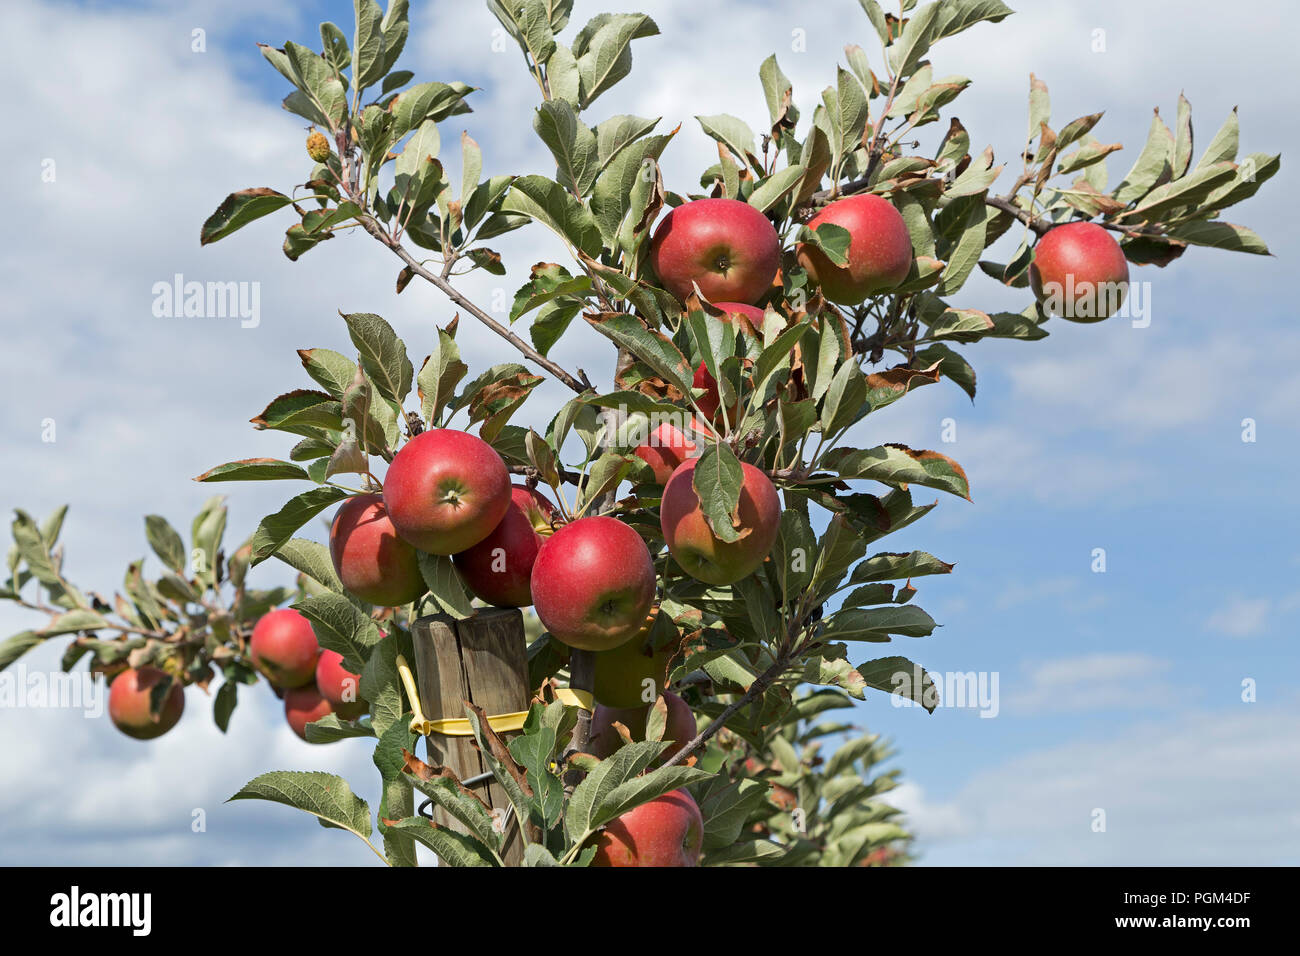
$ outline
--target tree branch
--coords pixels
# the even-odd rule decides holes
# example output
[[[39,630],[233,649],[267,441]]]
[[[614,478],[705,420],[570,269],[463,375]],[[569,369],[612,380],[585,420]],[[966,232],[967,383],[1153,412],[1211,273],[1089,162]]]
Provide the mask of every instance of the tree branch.
[[[440,290],[447,298],[473,316],[497,334],[509,342],[527,358],[547,371],[578,395],[594,388],[585,376],[581,380],[547,358],[453,287],[445,278],[427,269],[397,240],[392,237],[374,220],[368,216],[360,219],[365,230],[390,249],[403,261],[413,274],[418,275]]]
[[[675,753],[663,766],[672,766],[681,762],[702,744],[716,734],[735,713],[762,695],[768,687],[784,674],[790,664],[791,655],[788,651],[780,654],[772,665],[756,678],[744,695],[730,704],[702,731]]]

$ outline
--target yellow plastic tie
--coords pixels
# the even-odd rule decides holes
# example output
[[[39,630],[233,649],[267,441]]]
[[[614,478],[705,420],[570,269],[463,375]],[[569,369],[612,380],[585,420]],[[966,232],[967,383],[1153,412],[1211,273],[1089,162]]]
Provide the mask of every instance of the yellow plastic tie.
[[[404,657],[399,655],[395,661],[414,714],[410,724],[411,732],[426,736],[435,733],[447,736],[468,737],[474,734],[468,718],[448,718],[429,720],[423,714],[413,674]],[[498,732],[517,731],[522,729],[529,711],[488,716],[489,727]],[[559,688],[554,691],[556,698],[567,706],[593,710],[595,700],[589,692],[567,688]]]

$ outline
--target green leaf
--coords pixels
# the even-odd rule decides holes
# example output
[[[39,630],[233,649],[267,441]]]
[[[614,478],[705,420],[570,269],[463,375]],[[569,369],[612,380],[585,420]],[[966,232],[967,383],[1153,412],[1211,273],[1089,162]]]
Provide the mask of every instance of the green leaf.
[[[418,558],[422,576],[429,589],[430,594],[444,612],[457,619],[465,619],[475,615],[471,597],[467,591],[450,557],[418,552]]]
[[[302,810],[315,816],[326,826],[348,830],[367,841],[372,831],[368,804],[353,793],[346,780],[336,775],[321,772],[273,771],[259,776],[250,781],[226,802],[242,799],[261,799],[279,803]]]
[[[611,452],[599,456],[592,464],[584,481],[579,507],[584,509],[596,502],[605,494],[615,490],[631,470],[634,460],[624,455]]]
[[[256,565],[277,551],[279,547],[289,540],[298,529],[323,510],[349,496],[348,492],[340,488],[324,486],[312,489],[291,499],[276,513],[263,518],[251,541],[251,564]]]
[[[291,605],[309,619],[320,646],[342,655],[344,667],[356,675],[362,672],[374,646],[379,643],[383,636],[377,624],[342,594],[324,593],[308,597]]]
[[[857,669],[868,686],[891,694],[897,693],[920,704],[932,714],[938,702],[937,691],[930,675],[917,665],[905,657],[894,656],[872,660],[859,665]]]
[[[823,636],[826,641],[849,641],[888,642],[892,635],[912,637],[929,636],[937,625],[931,617],[919,607],[910,605],[886,606],[868,609],[847,609],[832,615],[826,622]]]
[[[1118,219],[1139,222],[1156,222],[1163,213],[1185,206],[1195,206],[1218,188],[1236,179],[1236,168],[1231,162],[1223,162],[1216,165],[1203,167],[1198,165],[1197,169],[1187,176],[1151,190],[1134,208],[1120,215]]]
[[[755,135],[752,130],[743,120],[728,114],[719,114],[710,116],[695,116],[706,134],[729,149],[741,163],[760,171],[762,167],[756,154]]]
[[[489,810],[480,799],[460,786],[448,770],[441,775],[423,779],[419,775],[406,774],[407,779],[422,793],[429,797],[437,806],[462,824],[491,852],[500,848],[502,835],[494,829],[494,818]]]
[[[184,572],[187,562],[187,556],[182,538],[164,517],[156,515],[150,515],[145,518],[147,540],[151,548],[165,566],[179,573]]]
[[[707,866],[720,866],[770,862],[783,857],[787,851],[779,844],[763,839],[752,839],[735,842],[728,846],[710,850],[701,862]]]
[[[358,91],[363,90],[379,80],[385,71],[384,42],[382,27],[383,13],[376,0],[354,0],[355,20],[356,25],[352,47],[352,78]]]
[[[630,44],[633,39],[657,35],[660,31],[654,21],[644,14],[602,14],[589,23],[575,40],[573,51],[577,58],[581,82],[581,107],[585,109],[602,93],[606,91],[630,73],[632,62]],[[593,24],[598,24],[593,31]]]
[[[524,214],[548,227],[572,246],[592,257],[598,256],[601,246],[600,232],[590,211],[558,183],[537,174],[517,178],[500,206],[503,211]]]
[[[949,0],[949,2],[931,4],[938,8],[929,34],[931,44],[943,38],[954,35],[982,21],[998,22],[1015,12],[998,0]]]
[[[597,143],[597,136],[579,119],[573,105],[562,99],[552,99],[541,104],[534,115],[533,128],[549,149],[556,161],[559,183],[577,195],[584,195],[594,180],[599,167]]]
[[[1263,239],[1247,227],[1219,221],[1194,221],[1179,225],[1168,232],[1170,237],[1192,244],[1260,255],[1271,255]]]
[[[7,638],[0,646],[0,671],[2,671],[28,651],[44,642],[47,636],[39,635],[32,631],[25,631]]]
[[[747,200],[750,205],[762,212],[766,212],[785,198],[804,177],[806,170],[805,166],[798,165],[785,168],[762,180],[755,188]]]
[[[867,406],[867,381],[855,359],[849,359],[842,364],[832,380],[824,401],[821,414],[823,433],[828,436],[836,435],[849,427],[860,418]]]
[[[664,745],[657,742],[632,742],[618,749],[610,758],[603,760],[574,789],[565,812],[565,828],[573,843],[581,843],[605,821],[597,819],[597,814],[611,793],[622,784],[634,778],[647,768],[663,751]]]
[[[1194,173],[1211,168],[1222,162],[1229,162],[1235,160],[1238,151],[1239,133],[1239,124],[1236,107],[1212,139],[1195,168]],[[1190,152],[1190,141],[1187,146]]]
[[[1174,148],[1174,137],[1159,115],[1158,109],[1153,116],[1147,139],[1139,156],[1113,195],[1117,201],[1127,204],[1145,195],[1156,186],[1171,179]]]
[[[721,541],[734,542],[740,538],[737,528],[739,521],[738,509],[741,490],[744,483],[744,473],[739,461],[728,445],[720,442],[708,446],[696,463],[692,484],[707,522],[714,535]]]
[[[700,769],[679,764],[653,770],[643,775],[630,778],[602,795],[591,815],[590,826],[602,826],[622,815],[665,794],[702,780],[709,779],[712,775]]]
[[[815,230],[805,229],[801,234],[801,238],[821,250],[834,265],[842,267],[848,263],[848,254],[852,236],[848,229],[833,223],[826,222],[819,225]]]
[[[219,465],[198,476],[193,480],[203,482],[292,479],[308,479],[309,475],[301,466],[288,462],[266,458],[240,460]]]
[[[724,777],[715,777],[700,786],[695,795],[705,823],[703,844],[706,851],[728,846],[736,842],[748,818],[765,804],[768,787],[762,782],[745,779],[730,783]]]
[[[400,406],[410,392],[413,376],[413,367],[407,355],[405,347],[390,325],[378,315],[363,313],[341,314],[348,326],[350,337],[359,354],[362,368],[381,395]]]
[[[908,19],[898,39],[889,49],[889,57],[895,73],[900,76],[908,76],[928,51],[930,46],[939,35],[936,30],[941,27],[950,14],[943,17],[938,16],[944,12],[942,4],[936,2],[928,4]],[[954,24],[961,21],[954,19]]]
[[[238,191],[227,196],[212,215],[204,223],[201,230],[201,245],[213,243],[227,236],[253,221],[276,211],[292,203],[291,198],[269,188],[260,187]]]
[[[913,577],[951,573],[955,565],[944,562],[925,552],[913,551],[909,553],[883,553],[874,555],[857,565],[850,580],[856,583],[909,579]]]
[[[417,816],[387,824],[388,831],[410,836],[432,850],[438,857],[440,865],[451,867],[478,867],[495,865],[491,851],[475,838],[437,825],[430,820]]]
[[[275,553],[275,557],[337,594],[344,594],[343,587],[335,572],[328,549],[318,542],[301,538],[292,538],[281,545]]]
[[[469,369],[461,360],[459,349],[453,338],[442,329],[438,329],[434,350],[425,360],[420,370],[417,383],[422,409],[422,416],[427,423],[432,425],[440,421],[443,408],[453,398],[456,388]]]

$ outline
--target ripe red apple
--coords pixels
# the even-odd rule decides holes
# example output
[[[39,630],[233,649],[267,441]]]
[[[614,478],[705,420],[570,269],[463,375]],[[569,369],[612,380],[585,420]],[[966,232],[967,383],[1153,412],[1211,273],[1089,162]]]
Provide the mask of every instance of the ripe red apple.
[[[173,679],[172,685],[162,702],[157,716],[151,713],[150,700],[153,689],[169,677],[162,670],[152,667],[125,669],[112,682],[109,695],[108,710],[110,718],[117,728],[130,737],[143,740],[154,739],[169,731],[181,718],[184,707],[184,696],[180,682]]]
[[[403,606],[417,600],[427,589],[422,577],[415,548],[397,535],[380,494],[369,494],[348,498],[336,513],[330,532],[330,551],[333,564],[341,582],[348,591],[370,604],[389,607]]]
[[[590,865],[617,867],[690,867],[698,865],[703,843],[703,819],[697,804],[685,790],[674,790],[619,816],[605,827],[596,838],[597,853]]]
[[[716,303],[716,307],[724,311],[722,321],[735,324],[746,331],[758,336],[762,327],[764,312],[759,308],[741,303]],[[696,400],[698,407],[708,419],[712,420],[716,417],[721,401],[717,382],[707,369],[706,363],[702,361],[693,376],[693,387],[707,390],[706,394]],[[729,422],[735,425],[742,403],[738,395],[736,404],[728,410]]]
[[[634,637],[642,626],[655,596],[656,576],[653,560],[641,536],[628,525],[612,517],[598,516],[580,519],[564,526],[542,544],[532,571],[532,594],[537,615],[552,637],[571,647],[599,651],[615,647]]]
[[[724,542],[715,536],[707,523],[693,484],[697,459],[691,459],[681,465],[666,484],[661,503],[661,527],[670,552],[683,569],[698,580],[717,585],[731,584],[744,578],[758,568],[770,552],[778,533],[781,508],[776,490],[769,478],[753,465],[742,463],[743,480],[738,509],[742,537],[733,542]]]
[[[453,429],[435,429],[413,437],[396,453],[385,478],[383,497],[391,520],[399,535],[417,548],[432,554],[449,555],[465,550],[483,540],[501,522],[511,501],[509,473],[500,457],[492,447],[478,437]]]
[[[476,596],[490,604],[505,607],[523,607],[533,604],[530,580],[535,560],[544,540],[539,531],[549,532],[553,506],[544,496],[523,486],[514,486],[511,490],[511,501],[502,520],[486,538],[470,548],[455,555],[453,560],[465,583]]]
[[[665,690],[668,667],[677,650],[672,644],[651,653],[646,650],[643,631],[637,637],[614,648],[596,654],[594,671],[593,694],[598,701],[614,708],[644,707]],[[644,698],[648,692],[650,700]],[[653,684],[648,689],[647,682]]]
[[[674,208],[660,222],[652,235],[651,264],[663,287],[683,301],[691,294],[693,281],[708,301],[755,303],[769,290],[779,266],[780,242],[772,223],[754,207],[735,199],[699,199]]]
[[[906,224],[897,209],[888,200],[876,195],[859,195],[844,198],[831,203],[807,224],[812,231],[825,222],[840,226],[851,233],[847,265],[837,266],[815,245],[801,242],[795,250],[798,260],[820,287],[824,297],[832,302],[845,305],[857,305],[869,296],[889,290],[899,285],[908,274],[913,257],[913,250]]]
[[[333,711],[343,720],[354,720],[368,712],[368,703],[359,696],[360,676],[344,668],[342,655],[333,650],[323,649],[317,663],[315,681],[317,690],[329,703]]]
[[[333,712],[330,702],[323,696],[314,683],[286,690],[284,699],[286,719],[293,731],[301,738],[306,740],[306,725],[322,718]]]
[[[669,423],[662,423],[651,432],[648,441],[638,446],[634,453],[645,461],[652,468],[656,484],[665,484],[672,473],[684,460],[696,454],[698,446],[679,429]]]
[[[313,680],[320,648],[309,620],[294,608],[282,608],[265,614],[255,626],[250,643],[252,662],[267,676],[271,683],[284,688],[300,687]]]
[[[1128,264],[1120,246],[1103,227],[1091,222],[1073,222],[1052,228],[1037,243],[1029,274],[1030,283],[1035,295],[1057,317],[1081,322],[1101,321],[1118,311],[1126,296],[1129,277]]]

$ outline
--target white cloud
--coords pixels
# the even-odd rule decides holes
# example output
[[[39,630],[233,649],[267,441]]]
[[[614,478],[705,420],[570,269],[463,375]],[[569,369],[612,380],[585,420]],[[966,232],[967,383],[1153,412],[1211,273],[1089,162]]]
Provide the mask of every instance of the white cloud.
[[[1274,607],[1274,601],[1269,597],[1249,598],[1238,595],[1231,598],[1225,606],[1212,613],[1205,621],[1205,628],[1229,637],[1238,638],[1254,637],[1264,633],[1269,624]]]
[[[1026,667],[1022,675],[1009,679],[1004,673],[1002,686],[1007,692],[1005,703],[1007,712],[1014,715],[1071,712],[1114,712],[1167,707],[1178,701],[1179,693],[1161,677],[1170,667],[1169,661],[1141,653],[1098,653],[1042,662]]]
[[[1300,819],[1294,797],[1295,780],[1300,779],[1300,744],[1292,731],[1299,716],[1293,700],[1284,709],[1244,705],[1234,711],[1188,713],[1041,749],[991,765],[941,799],[931,799],[921,787],[900,787],[890,798],[907,812],[925,862],[940,865],[1292,865],[1300,856]],[[1093,814],[1097,808],[1105,812],[1106,832],[1092,831]]]

